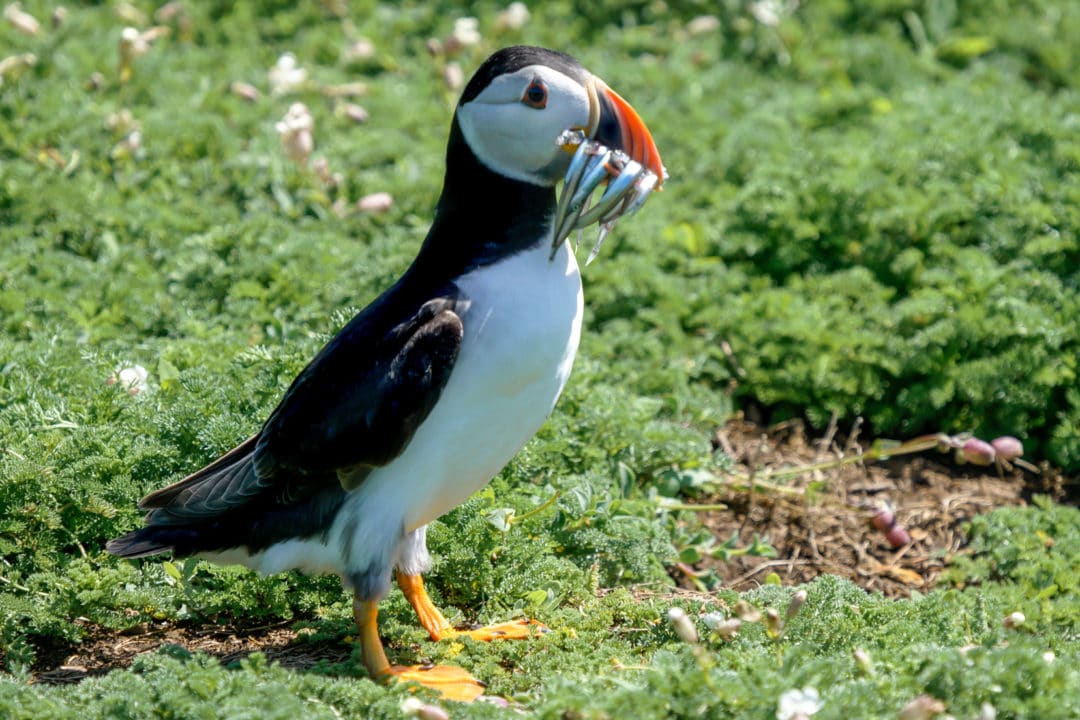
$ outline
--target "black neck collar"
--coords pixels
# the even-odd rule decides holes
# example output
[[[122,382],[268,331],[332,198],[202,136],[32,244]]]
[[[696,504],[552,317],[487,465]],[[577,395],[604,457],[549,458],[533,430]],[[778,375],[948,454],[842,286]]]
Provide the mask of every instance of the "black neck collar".
[[[543,230],[557,207],[554,187],[543,187],[505,177],[484,166],[474,154],[465,139],[455,114],[452,124],[447,151],[446,171],[442,193],[437,205],[435,219],[411,270],[428,275],[435,274],[450,280],[478,267],[490,264],[537,245],[546,236]]]

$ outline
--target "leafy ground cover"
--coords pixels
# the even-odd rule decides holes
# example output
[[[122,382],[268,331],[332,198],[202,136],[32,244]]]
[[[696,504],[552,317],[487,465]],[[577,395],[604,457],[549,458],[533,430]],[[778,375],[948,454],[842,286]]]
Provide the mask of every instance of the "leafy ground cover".
[[[795,691],[816,717],[892,717],[923,694],[963,717],[1080,717],[1077,580],[1080,516],[1067,506],[1080,465],[1080,395],[1076,388],[1080,299],[1080,49],[1080,8],[1067,1],[888,0],[726,3],[548,2],[518,28],[496,3],[132,3],[72,5],[59,17],[48,3],[22,2],[0,24],[0,716],[18,717],[397,717],[408,692],[367,683],[352,655],[350,608],[333,578],[268,577],[191,562],[119,562],[103,554],[104,541],[136,525],[139,496],[211,459],[250,433],[324,339],[406,267],[424,233],[438,189],[455,82],[496,46],[523,41],[570,50],[631,100],[649,121],[674,180],[614,236],[587,272],[588,328],[574,378],[552,421],[491,486],[432,528],[434,594],[464,622],[536,615],[555,631],[531,644],[427,643],[399,594],[387,599],[383,627],[393,659],[456,662],[491,682],[491,691],[542,717],[774,717]],[[790,428],[762,431],[727,422],[737,407],[772,424],[800,417],[816,435],[863,417],[862,438],[968,431],[1019,436],[1043,474],[971,475],[945,459],[823,470],[746,486],[734,481],[852,451],[855,441],[816,444]],[[315,152],[307,169],[286,157],[274,125],[297,100],[314,115]],[[880,499],[891,499],[913,542],[895,551],[865,521]],[[307,77],[275,94],[267,71],[288,51]],[[783,628],[738,603],[783,615],[800,586],[807,600]],[[689,644],[666,618],[673,605],[688,613],[700,640]],[[149,373],[136,395],[111,377],[138,364]],[[454,709],[455,716],[501,716],[513,711],[489,705]],[[455,34],[466,44],[431,52],[425,41]],[[359,199],[385,191],[391,207],[372,213]],[[478,44],[455,21],[478,17]],[[121,28],[136,30],[121,56]]]

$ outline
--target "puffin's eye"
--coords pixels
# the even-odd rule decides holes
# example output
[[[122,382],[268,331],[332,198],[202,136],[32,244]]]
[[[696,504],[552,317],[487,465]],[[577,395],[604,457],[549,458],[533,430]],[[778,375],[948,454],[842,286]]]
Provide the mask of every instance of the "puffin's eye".
[[[531,107],[538,109],[542,109],[546,107],[548,92],[546,86],[542,81],[537,79],[532,81],[526,90],[522,98],[522,103]]]

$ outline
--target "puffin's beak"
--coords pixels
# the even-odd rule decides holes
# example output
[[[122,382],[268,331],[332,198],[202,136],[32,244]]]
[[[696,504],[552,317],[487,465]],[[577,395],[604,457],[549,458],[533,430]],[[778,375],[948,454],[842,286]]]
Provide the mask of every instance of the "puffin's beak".
[[[657,148],[649,130],[641,118],[631,105],[599,78],[591,77],[587,85],[590,102],[590,126],[588,130],[591,138],[610,148],[621,150],[643,166],[655,173],[658,179],[657,190],[668,177]]]

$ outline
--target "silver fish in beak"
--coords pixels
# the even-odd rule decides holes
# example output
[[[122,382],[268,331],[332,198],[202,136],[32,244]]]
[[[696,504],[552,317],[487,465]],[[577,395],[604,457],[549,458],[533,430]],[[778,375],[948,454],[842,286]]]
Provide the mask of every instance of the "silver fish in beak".
[[[575,229],[581,230],[596,222],[600,227],[598,238],[585,264],[592,263],[617,220],[634,213],[641,208],[653,190],[659,189],[668,176],[651,135],[641,118],[627,102],[598,79],[592,78],[589,83],[591,125],[590,130],[572,129],[563,132],[555,142],[573,155],[565,176],[564,183],[553,221],[553,237],[552,258],[555,251]],[[593,203],[594,192],[605,183],[606,188]]]

